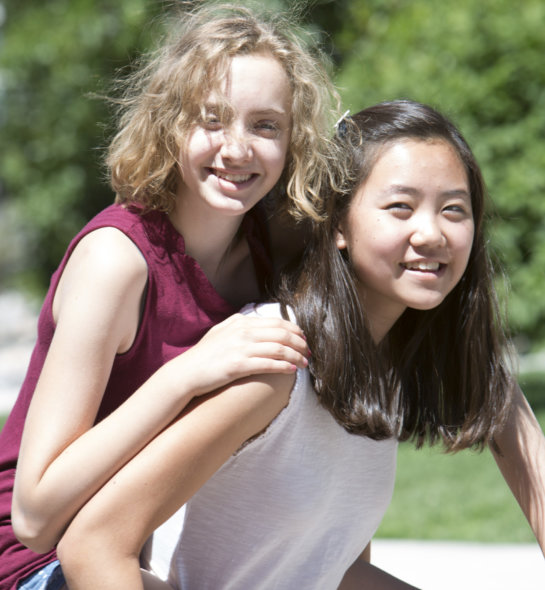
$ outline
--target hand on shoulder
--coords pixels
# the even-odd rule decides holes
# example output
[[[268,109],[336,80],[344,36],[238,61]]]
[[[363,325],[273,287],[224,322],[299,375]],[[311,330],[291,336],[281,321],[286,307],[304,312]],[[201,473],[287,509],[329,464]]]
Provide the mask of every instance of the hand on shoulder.
[[[297,368],[305,368],[308,364],[309,350],[302,330],[295,323],[276,317],[258,317],[239,314],[235,314],[212,328],[195,346],[173,361],[176,364],[180,358],[191,375],[184,370],[186,379],[191,378],[193,395],[201,395],[218,389],[234,381],[254,375],[273,374],[293,375]]]

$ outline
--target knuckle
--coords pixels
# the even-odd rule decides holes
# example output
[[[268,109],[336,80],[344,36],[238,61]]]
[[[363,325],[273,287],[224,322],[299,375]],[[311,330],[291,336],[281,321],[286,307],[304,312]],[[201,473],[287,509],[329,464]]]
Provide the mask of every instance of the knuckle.
[[[286,349],[283,345],[278,343],[275,347],[275,351],[274,353],[276,357],[281,358],[285,357],[286,355]]]

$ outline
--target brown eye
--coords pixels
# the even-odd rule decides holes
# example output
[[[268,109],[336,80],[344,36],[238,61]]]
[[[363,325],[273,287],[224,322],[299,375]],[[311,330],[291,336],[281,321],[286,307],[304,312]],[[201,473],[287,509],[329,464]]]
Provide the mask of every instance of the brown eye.
[[[454,219],[464,219],[471,215],[465,206],[457,204],[447,205],[443,210],[443,213]]]
[[[403,210],[411,210],[411,207],[406,203],[400,202],[396,202],[389,205],[388,205],[387,209],[390,210],[394,210],[398,209]]]

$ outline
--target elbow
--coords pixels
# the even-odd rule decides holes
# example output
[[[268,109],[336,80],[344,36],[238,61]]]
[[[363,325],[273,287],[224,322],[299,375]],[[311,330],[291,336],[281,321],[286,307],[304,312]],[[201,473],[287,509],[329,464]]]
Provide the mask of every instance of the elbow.
[[[36,553],[46,553],[53,549],[58,539],[51,534],[51,527],[41,519],[36,518],[14,505],[12,508],[12,527],[15,535],[19,542],[31,550]]]
[[[108,539],[103,538],[99,532],[85,527],[76,516],[63,534],[56,547],[56,554],[61,564],[64,576],[68,584],[76,580],[85,580],[94,587],[99,587],[102,585],[94,582],[103,574],[100,572],[114,572],[121,561],[116,557],[116,547],[108,544]],[[95,563],[100,563],[102,567],[97,570]],[[89,559],[89,555],[93,555],[93,559]]]
[[[57,555],[62,567],[66,579],[70,580],[74,575],[75,579],[81,578],[83,572],[83,568],[85,565],[85,561],[81,559],[82,553],[86,553],[85,548],[73,543],[72,535],[70,533],[70,528],[67,532],[59,541],[56,549]]]

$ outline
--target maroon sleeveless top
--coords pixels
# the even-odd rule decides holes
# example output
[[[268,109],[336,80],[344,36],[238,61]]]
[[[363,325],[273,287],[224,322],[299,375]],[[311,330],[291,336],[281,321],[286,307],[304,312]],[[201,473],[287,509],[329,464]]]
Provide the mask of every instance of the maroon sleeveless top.
[[[165,214],[155,211],[142,215],[135,209],[126,209],[118,205],[112,205],[93,218],[72,241],[58,269],[53,275],[39,318],[37,340],[19,396],[0,435],[0,590],[15,589],[16,583],[55,559],[55,551],[40,556],[20,544],[13,534],[10,515],[14,475],[25,417],[55,329],[52,313],[52,301],[61,275],[70,255],[83,236],[100,227],[115,227],[127,235],[137,246],[147,262],[148,274],[145,303],[140,327],[132,347],[125,353],[116,356],[110,376],[97,417],[98,422],[114,410],[124,401],[163,364],[199,341],[208,329],[237,311],[217,293],[196,261],[185,253],[183,237],[176,231]],[[266,280],[273,275],[265,224],[259,208],[255,208],[244,217],[242,229],[248,240],[259,285],[264,294]]]

